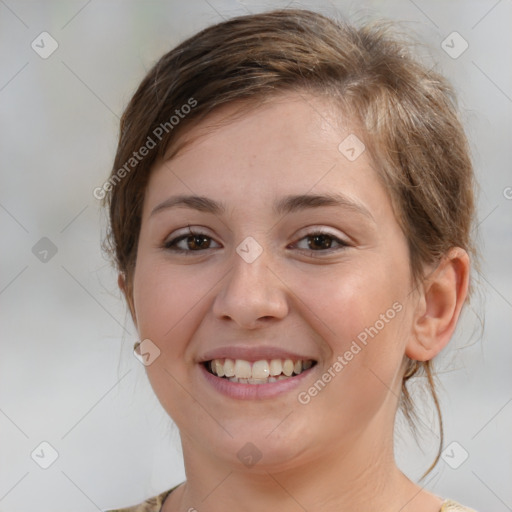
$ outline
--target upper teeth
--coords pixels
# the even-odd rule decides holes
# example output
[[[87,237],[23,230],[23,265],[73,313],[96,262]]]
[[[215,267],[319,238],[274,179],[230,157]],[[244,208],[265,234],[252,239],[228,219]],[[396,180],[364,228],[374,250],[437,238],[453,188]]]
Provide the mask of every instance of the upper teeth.
[[[260,360],[253,363],[245,360],[239,359],[234,360],[227,358],[225,359],[215,359],[210,362],[210,369],[216,376],[223,377],[241,379],[258,379],[267,381],[267,379],[280,376],[282,374],[287,377],[300,374],[301,372],[310,368],[313,364],[313,360],[300,360],[294,361],[290,359],[284,359]]]

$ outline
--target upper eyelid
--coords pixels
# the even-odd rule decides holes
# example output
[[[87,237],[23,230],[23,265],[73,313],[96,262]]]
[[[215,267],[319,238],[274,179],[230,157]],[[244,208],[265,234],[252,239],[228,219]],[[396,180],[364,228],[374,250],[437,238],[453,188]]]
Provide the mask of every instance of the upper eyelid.
[[[204,235],[210,238],[214,239],[215,237],[209,234],[207,228],[196,228],[189,226],[186,228],[182,228],[184,231],[179,230],[176,232],[173,231],[170,235],[166,236],[164,240],[164,243],[189,236],[193,236]]]
[[[190,225],[185,228],[178,229],[176,235],[174,230],[170,235],[166,237],[166,241],[168,239],[175,238],[185,235],[206,235],[214,238],[213,236],[206,233],[212,231],[205,227],[195,227]],[[318,224],[319,225],[314,224],[300,229],[295,236],[299,236],[303,232],[302,236],[307,236],[308,234],[321,232],[324,234],[328,234],[334,237],[338,237],[339,238],[344,235],[339,235],[330,231],[330,230],[335,228],[328,227]],[[188,230],[181,233],[178,233],[182,230]]]
[[[330,228],[319,225],[313,225],[300,229],[296,236],[302,238],[309,235],[314,234],[320,233],[322,234],[329,235],[335,238],[341,239],[344,236],[330,231],[335,228]]]

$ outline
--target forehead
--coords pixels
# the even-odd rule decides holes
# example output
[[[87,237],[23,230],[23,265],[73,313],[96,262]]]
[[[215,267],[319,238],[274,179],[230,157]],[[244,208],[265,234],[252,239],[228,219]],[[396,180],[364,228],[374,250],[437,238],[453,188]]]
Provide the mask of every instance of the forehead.
[[[145,200],[145,212],[156,203],[165,199],[170,193],[207,195],[216,199],[245,205],[278,195],[326,191],[344,193],[349,196],[368,195],[376,204],[386,200],[386,193],[377,177],[371,161],[357,132],[356,124],[342,114],[338,106],[325,98],[306,94],[291,93],[282,95],[246,112],[238,114],[240,106],[227,104],[182,135],[183,148],[171,158],[156,165],[151,176]]]
[[[302,144],[308,146],[326,135],[327,131],[342,133],[350,130],[353,124],[351,120],[342,114],[340,108],[333,100],[326,97],[305,92],[289,92],[285,91],[265,99],[237,100],[217,108],[202,121],[185,130],[178,138],[177,144],[180,149],[171,153],[174,160],[187,152],[189,146],[194,142],[196,150],[199,143],[210,147],[224,142],[227,136],[233,142],[242,142],[238,147],[232,144],[233,149],[250,150],[253,146],[261,150],[262,143],[267,149],[267,153],[279,146],[296,149]]]

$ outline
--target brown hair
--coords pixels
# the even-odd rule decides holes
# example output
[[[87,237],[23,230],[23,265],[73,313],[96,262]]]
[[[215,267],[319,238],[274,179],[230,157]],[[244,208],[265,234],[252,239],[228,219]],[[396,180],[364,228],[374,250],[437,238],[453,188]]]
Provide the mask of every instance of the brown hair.
[[[416,62],[403,38],[392,34],[389,24],[377,23],[358,28],[307,10],[284,9],[233,18],[202,30],[163,56],[146,75],[121,117],[119,142],[111,176],[102,189],[102,196],[110,214],[109,248],[119,271],[125,275],[127,291],[131,295],[144,195],[152,166],[174,146],[186,127],[196,124],[221,105],[236,101],[248,107],[286,91],[310,92],[324,95],[338,103],[341,111],[358,124],[365,144],[378,168],[389,193],[396,216],[408,241],[412,276],[418,284],[423,279],[426,265],[435,265],[451,247],[461,247],[474,256],[470,234],[474,215],[474,179],[467,141],[456,111],[454,93],[445,78]],[[442,419],[430,361],[420,362],[409,360],[403,377],[401,407],[411,424],[415,416],[406,382],[419,372],[424,374],[438,414],[440,427],[440,449],[428,473],[438,462],[443,441]]]

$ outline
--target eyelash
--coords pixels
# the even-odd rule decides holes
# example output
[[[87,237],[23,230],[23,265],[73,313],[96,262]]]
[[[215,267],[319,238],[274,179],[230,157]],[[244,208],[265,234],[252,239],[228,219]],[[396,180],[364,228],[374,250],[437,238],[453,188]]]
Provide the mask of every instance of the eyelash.
[[[341,246],[337,248],[330,248],[323,250],[314,250],[298,249],[303,253],[305,253],[311,256],[316,256],[320,253],[330,253],[342,250],[348,248],[349,244],[338,238],[326,231],[318,230],[319,231],[314,231],[302,237],[299,241],[305,239],[317,236],[323,236],[328,237]],[[188,256],[192,255],[194,253],[203,252],[203,250],[186,250],[172,247],[183,240],[197,236],[202,236],[213,241],[212,237],[200,232],[195,232],[189,226],[189,231],[186,235],[181,235],[165,242],[163,248],[170,251]]]

